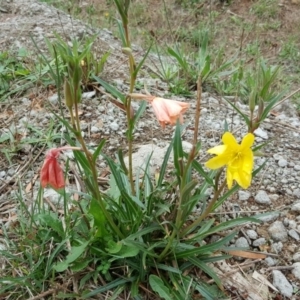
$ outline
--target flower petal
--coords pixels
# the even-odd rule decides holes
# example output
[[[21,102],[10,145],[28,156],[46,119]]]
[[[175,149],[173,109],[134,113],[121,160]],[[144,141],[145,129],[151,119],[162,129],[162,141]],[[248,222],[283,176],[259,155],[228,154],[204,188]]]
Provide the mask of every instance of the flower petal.
[[[248,133],[243,139],[241,145],[241,149],[248,149],[248,148],[252,147],[252,146],[254,142],[254,135],[252,133]]]
[[[237,181],[237,182],[242,188],[246,189],[250,186],[252,177],[252,174],[249,174],[245,172],[242,170],[238,170],[238,171],[234,173],[234,177],[233,179]]]
[[[216,146],[208,150],[207,153],[219,155],[223,154],[227,148],[227,146],[225,145],[219,145],[217,146]]]
[[[236,140],[233,135],[229,132],[225,132],[222,137],[222,139],[223,143],[229,147],[229,148],[234,149],[238,148],[239,145],[238,144]]]
[[[230,168],[227,168],[226,174],[227,184],[228,185],[228,189],[232,189],[231,188],[233,184],[233,175]]]
[[[222,167],[227,164],[228,160],[227,157],[223,155],[219,155],[219,156],[214,157],[207,161],[205,164],[206,167],[212,169],[217,169]]]

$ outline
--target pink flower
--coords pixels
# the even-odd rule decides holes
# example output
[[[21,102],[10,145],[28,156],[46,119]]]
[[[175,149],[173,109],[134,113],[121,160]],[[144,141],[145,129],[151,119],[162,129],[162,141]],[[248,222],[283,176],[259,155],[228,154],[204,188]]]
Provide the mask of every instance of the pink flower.
[[[60,189],[64,187],[65,187],[64,173],[60,165],[57,160],[62,150],[72,149],[75,150],[81,150],[81,148],[68,146],[63,147],[50,149],[47,153],[45,160],[40,172],[40,176],[41,186],[44,188],[48,185],[55,189]]]
[[[156,97],[150,102],[153,108],[155,114],[160,124],[164,129],[166,124],[175,125],[177,121],[178,118],[181,124],[183,123],[183,113],[189,108],[189,104],[187,103]]]
[[[150,95],[136,94],[130,94],[131,97],[135,99],[139,99],[138,98],[147,100],[152,106],[155,114],[160,124],[164,129],[166,124],[167,125],[175,125],[177,121],[178,118],[181,124],[183,123],[183,115],[190,105],[187,103],[173,100],[156,97]]]

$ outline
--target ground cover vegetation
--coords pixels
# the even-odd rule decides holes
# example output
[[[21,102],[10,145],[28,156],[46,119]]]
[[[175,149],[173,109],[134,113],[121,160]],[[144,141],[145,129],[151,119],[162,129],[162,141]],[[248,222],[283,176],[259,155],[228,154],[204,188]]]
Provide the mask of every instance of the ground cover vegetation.
[[[276,32],[281,25],[280,7],[276,1],[261,0],[248,4],[249,19],[231,12],[231,3],[207,3],[203,1],[161,1],[156,6],[150,1],[113,0],[102,3],[87,2],[85,6],[50,0],[45,2],[55,5],[98,26],[108,26],[122,41],[122,51],[128,58],[128,93],[124,93],[100,77],[109,52],[97,60],[93,52],[93,38],[68,43],[59,35],[54,42],[48,42],[49,57],[41,53],[38,61],[34,61],[22,50],[15,58],[5,52],[0,55],[0,97],[6,97],[11,93],[22,93],[29,82],[38,81],[43,86],[53,85],[57,89],[61,110],[59,114],[53,112],[56,121],[67,129],[63,134],[56,132],[54,123],[43,133],[35,131],[36,137],[28,142],[43,144],[49,148],[40,174],[41,186],[31,210],[24,202],[21,182],[17,196],[20,206],[19,219],[12,232],[3,228],[5,247],[1,250],[6,266],[0,281],[0,292],[9,299],[44,297],[56,299],[91,299],[105,295],[112,299],[202,299],[226,299],[230,297],[210,264],[230,257],[227,243],[236,235],[235,228],[247,222],[260,222],[254,217],[244,217],[222,222],[209,215],[241,187],[248,188],[253,178],[264,167],[255,168],[254,159],[263,145],[255,144],[253,132],[259,127],[273,107],[298,84],[299,41],[293,31],[280,47],[261,37],[264,32]],[[127,130],[125,134],[128,150],[119,149],[112,158],[105,151],[105,139],[101,140],[96,148],[89,148],[80,129],[80,105],[82,91],[90,89],[94,85],[101,85],[111,96],[115,104],[126,114]],[[202,90],[213,91],[223,96],[236,96],[249,106],[248,113],[240,111],[235,101],[229,103],[243,119],[248,132],[239,143],[230,130],[230,126],[225,122],[221,145],[216,145],[208,151],[213,156],[204,164],[200,163],[201,144],[198,140]],[[159,172],[153,176],[150,171],[150,156],[145,168],[136,173],[133,168],[132,159],[135,128],[147,106],[151,105],[161,127],[175,126],[175,131]],[[150,53],[155,53],[161,62],[151,74],[168,83],[169,90],[166,99],[148,93],[142,94],[136,90],[140,73]],[[189,153],[184,152],[181,137],[184,116],[191,103],[170,100],[172,94],[186,96],[196,103],[193,146]],[[68,163],[62,168],[58,161],[60,153],[71,150],[84,188],[80,193],[80,201],[74,201],[74,193],[65,189]],[[44,205],[43,194],[44,187],[51,187],[59,193],[63,204],[62,210],[51,211]],[[101,154],[110,168],[109,189],[104,192],[99,188],[97,160]],[[19,146],[13,133],[1,136],[1,142],[7,146],[4,152],[8,161]],[[144,57],[137,61],[131,48],[134,42],[142,44],[146,50]],[[225,31],[234,28],[237,34],[227,40],[222,40]],[[207,237],[219,232],[222,238],[214,242],[208,242]],[[207,188],[213,188],[213,199],[206,198]],[[57,136],[66,143],[61,147],[56,147]],[[171,173],[168,166],[170,155],[174,158]],[[200,204],[200,213],[194,216],[194,207]],[[139,101],[138,109],[134,111],[132,101]],[[227,16],[226,22],[218,17],[225,12]],[[124,159],[124,154],[128,155],[128,165]],[[269,49],[276,52],[276,58]],[[153,10],[147,9],[151,3]],[[68,119],[64,108],[68,109]],[[206,283],[211,278],[213,283]]]

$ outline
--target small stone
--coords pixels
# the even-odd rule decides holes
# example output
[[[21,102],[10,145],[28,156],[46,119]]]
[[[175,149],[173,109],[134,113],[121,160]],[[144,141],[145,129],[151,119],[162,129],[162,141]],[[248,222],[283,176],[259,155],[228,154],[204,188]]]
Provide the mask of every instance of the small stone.
[[[0,178],[4,178],[6,176],[6,172],[4,171],[0,171]]]
[[[292,271],[292,274],[298,279],[300,279],[300,262],[297,262],[292,265],[294,268]]]
[[[282,242],[280,242],[272,244],[271,248],[272,252],[278,253],[277,254],[281,252],[283,248],[283,246]]]
[[[82,99],[90,99],[96,95],[96,91],[92,91],[90,92],[86,92],[82,94]]]
[[[297,241],[299,241],[300,239],[299,234],[293,229],[292,229],[288,231],[288,235]]]
[[[8,170],[7,173],[9,176],[13,176],[15,173],[15,169],[12,168]]]
[[[236,247],[249,248],[249,244],[246,238],[245,237],[241,237],[237,239],[235,243],[235,245]]]
[[[293,204],[291,208],[292,211],[295,211],[300,212],[300,202],[297,202]]]
[[[265,260],[265,263],[270,267],[275,265],[276,264],[273,258],[269,257],[268,256]]]
[[[258,235],[256,231],[254,230],[247,230],[246,233],[249,238],[254,240],[257,239]]]
[[[295,171],[300,171],[300,165],[295,165],[294,168]]]
[[[272,239],[276,241],[286,241],[288,238],[287,232],[285,227],[283,223],[280,221],[275,221],[268,229],[268,231]]]
[[[279,167],[286,167],[288,163],[287,160],[286,160],[282,158],[282,160],[281,158],[278,162]]]
[[[298,252],[294,254],[293,257],[293,261],[298,262],[300,262],[300,252]]]
[[[292,220],[289,220],[289,225],[288,223],[289,228],[294,229],[298,228],[297,227],[297,225],[296,221]]]
[[[254,131],[254,135],[259,137],[263,139],[268,139],[268,133],[260,128],[258,128]]]
[[[249,199],[251,195],[251,193],[246,191],[238,191],[238,196],[240,201],[245,201]]]
[[[55,94],[49,97],[48,98],[49,101],[53,104],[57,104],[58,100],[58,94]]]
[[[271,202],[271,201],[268,195],[265,191],[261,190],[259,190],[255,197],[255,201],[260,204],[270,204]]]
[[[280,291],[283,296],[287,297],[291,297],[293,293],[293,287],[286,278],[284,274],[281,271],[275,270],[272,271],[273,275],[273,285]]]
[[[300,189],[298,188],[299,189],[295,189],[293,192],[293,196],[297,196],[295,197],[300,198]]]
[[[99,128],[95,126],[91,126],[91,133],[96,133],[100,131],[100,129]]]
[[[266,244],[266,239],[264,238],[258,238],[260,239],[255,239],[257,240],[253,241],[253,245],[254,247],[258,247],[263,245]]]
[[[111,130],[116,131],[118,131],[119,127],[119,126],[116,122],[112,122],[109,126]]]

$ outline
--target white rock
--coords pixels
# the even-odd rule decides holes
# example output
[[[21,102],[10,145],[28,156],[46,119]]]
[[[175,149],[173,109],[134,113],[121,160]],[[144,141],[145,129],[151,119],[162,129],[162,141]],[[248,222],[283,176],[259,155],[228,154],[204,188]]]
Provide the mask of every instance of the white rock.
[[[254,131],[254,135],[259,137],[263,139],[268,139],[268,133],[260,128],[258,128]]]
[[[281,221],[275,221],[268,229],[268,231],[272,239],[276,241],[285,241],[288,239],[288,235],[286,229],[284,225]]]
[[[293,287],[286,278],[284,274],[281,271],[275,270],[272,271],[273,275],[273,284],[281,293],[283,295],[286,297],[291,297],[293,293]]]
[[[300,279],[300,262],[297,262],[292,265],[294,268],[292,271],[292,274],[298,279]]]
[[[296,230],[292,229],[288,231],[288,235],[297,241],[299,241],[300,239],[299,235]]]
[[[279,168],[280,167],[286,167],[288,163],[287,160],[286,160],[282,158],[278,161]]]
[[[240,191],[242,190],[238,191],[238,196],[240,201],[245,201],[249,199],[251,195],[251,193],[247,191]]]
[[[118,131],[119,127],[118,123],[114,122],[112,122],[112,124],[111,122],[109,126],[110,128],[110,129],[114,131]]]
[[[254,230],[247,230],[246,233],[249,238],[254,240],[257,239],[258,235],[256,231]]]
[[[92,92],[86,92],[82,94],[82,99],[86,99],[84,100],[89,99],[90,99],[96,95],[96,92],[94,91],[90,91]]]
[[[292,211],[296,211],[299,212],[300,210],[300,202],[297,202],[293,204],[291,208]]]
[[[261,190],[259,190],[255,197],[255,201],[260,204],[270,204],[271,202],[271,201],[268,195],[265,191]]]

